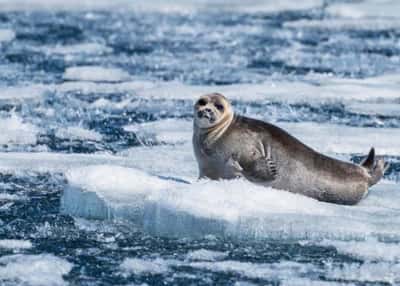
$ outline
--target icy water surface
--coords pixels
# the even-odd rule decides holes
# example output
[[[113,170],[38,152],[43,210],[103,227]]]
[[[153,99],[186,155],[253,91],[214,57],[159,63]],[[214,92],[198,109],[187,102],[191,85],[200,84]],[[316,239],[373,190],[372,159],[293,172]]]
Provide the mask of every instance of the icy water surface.
[[[320,0],[292,1],[177,1],[90,1],[0,0],[0,285],[393,285],[400,284],[400,28],[400,4],[396,1],[324,1]],[[192,104],[199,95],[215,91],[226,94],[238,113],[272,122],[287,130],[317,150],[341,159],[359,162],[372,146],[392,164],[384,179],[362,203],[354,207],[332,205],[277,190],[261,188],[241,180],[222,182],[197,181],[197,169],[191,146]]]

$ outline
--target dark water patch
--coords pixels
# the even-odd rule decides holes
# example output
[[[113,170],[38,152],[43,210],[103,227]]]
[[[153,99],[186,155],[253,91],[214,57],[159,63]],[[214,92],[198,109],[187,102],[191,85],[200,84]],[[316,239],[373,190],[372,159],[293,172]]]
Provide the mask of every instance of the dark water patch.
[[[9,16],[8,15],[4,13],[0,13],[0,22],[5,23],[9,22],[10,20]]]
[[[63,59],[58,58],[54,57],[49,57],[44,54],[39,52],[25,51],[21,51],[17,53],[7,53],[5,56],[7,60],[10,64],[20,64],[25,66],[25,67],[33,72],[35,71],[41,73],[45,72],[52,73],[57,76],[58,79],[61,79],[61,74],[65,71],[66,65]]]
[[[43,44],[72,44],[80,42],[85,38],[82,28],[80,27],[81,23],[77,18],[81,18],[75,14],[38,12],[26,13],[14,12],[17,29],[16,39],[25,42]]]
[[[110,146],[108,146],[102,143],[86,139],[71,139],[59,138],[54,134],[47,134],[38,136],[37,144],[46,146],[50,150],[55,152],[72,153],[92,153],[106,151],[113,151]]]

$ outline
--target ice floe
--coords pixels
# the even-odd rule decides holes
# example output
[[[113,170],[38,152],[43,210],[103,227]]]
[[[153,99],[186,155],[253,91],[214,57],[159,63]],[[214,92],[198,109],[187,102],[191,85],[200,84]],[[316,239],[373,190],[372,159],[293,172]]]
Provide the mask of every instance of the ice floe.
[[[6,193],[0,193],[0,201],[14,201],[23,200],[26,198],[24,197],[19,195]],[[0,184],[1,187],[5,187],[4,184]]]
[[[392,284],[398,283],[400,277],[398,264],[393,264],[384,262],[374,263],[367,262],[363,264],[357,263],[352,263],[343,265],[326,262],[321,263],[317,266],[312,264],[287,261],[283,261],[274,263],[263,263],[243,262],[231,260],[215,261],[183,261],[172,259],[158,257],[156,258],[127,258],[120,264],[121,274],[126,277],[133,275],[148,275],[155,274],[164,275],[176,268],[184,267],[186,269],[197,269],[206,270],[215,273],[236,274],[240,275],[243,279],[259,279],[271,281],[278,281],[283,285],[324,285],[328,286],[341,285],[355,281],[372,282],[383,281]],[[234,284],[237,285],[254,285],[248,282]],[[321,281],[319,277],[326,277],[328,281]]]
[[[124,127],[124,131],[134,132],[142,141],[159,142],[169,143],[173,144],[182,143],[189,140],[192,129],[192,122],[186,120],[166,119],[161,121],[148,122],[140,124],[132,124]]]
[[[119,82],[126,81],[130,79],[130,74],[121,69],[115,68],[108,68],[97,66],[79,66],[75,67],[71,67],[67,68],[64,74],[64,79],[69,80],[89,81],[98,82]]]
[[[47,46],[40,48],[47,54],[60,54],[64,55],[77,54],[98,54],[107,53],[112,51],[112,49],[106,46],[96,43],[81,43],[83,44],[70,45],[64,46],[66,45]]]
[[[336,248],[338,252],[344,254],[352,256],[356,258],[371,262],[387,262],[398,263],[400,260],[400,251],[398,243],[382,242],[379,241],[375,238],[367,238],[366,240],[360,241],[341,241],[323,240],[319,245],[328,246],[332,246]]]
[[[121,263],[120,267],[125,277],[131,274],[139,275],[148,274],[163,274],[170,271],[170,270],[166,262],[162,259],[157,259],[149,260],[137,258],[127,258]]]
[[[7,42],[12,41],[15,37],[15,32],[13,30],[5,29],[0,29],[0,45],[3,42]]]
[[[70,127],[58,129],[55,133],[56,136],[63,139],[74,140],[84,140],[97,141],[101,141],[103,136],[99,133],[93,130],[89,130],[78,126],[70,126]]]
[[[363,238],[367,236],[396,236],[396,230],[400,225],[400,221],[392,217],[399,211],[393,208],[368,204],[369,197],[359,206],[348,207],[324,203],[299,195],[254,185],[244,180],[222,181],[200,181],[190,184],[169,178],[162,178],[144,173],[138,170],[112,166],[91,166],[68,171],[67,176],[70,187],[63,193],[62,206],[64,212],[77,216],[102,219],[126,219],[147,231],[161,235],[174,236],[194,236],[210,234],[257,238],[279,237],[302,238]],[[390,188],[390,183],[380,183],[371,190],[371,197],[380,195]],[[398,197],[391,192],[392,200],[396,201]],[[346,224],[337,223],[344,220]],[[394,183],[394,189],[399,187]]]
[[[383,30],[396,29],[400,27],[400,18],[399,20],[375,18],[354,19],[352,18],[323,18],[325,19],[314,20],[316,19],[306,20],[301,20],[286,22],[284,23],[284,27],[302,29],[306,28],[325,29],[338,30],[355,29],[360,30],[379,31]]]
[[[231,273],[238,274],[244,278],[248,278],[270,280],[285,280],[299,278],[302,276],[311,272],[318,272],[319,269],[313,271],[314,266],[310,264],[306,264],[284,261],[277,263],[273,263],[269,264],[265,263],[260,263],[242,262],[230,260],[218,261],[188,261],[184,262],[173,259],[164,259],[159,257],[154,259],[132,258],[128,258],[123,261],[120,267],[124,276],[128,276],[135,273],[137,275],[155,272],[155,274],[164,274],[176,267],[181,267],[206,270],[211,272],[220,273]]]
[[[37,140],[37,136],[39,129],[35,125],[28,123],[24,122],[19,116],[13,113],[10,117],[0,119],[0,128],[2,132],[0,136],[0,144],[7,145],[33,144],[36,144]]]
[[[189,252],[186,256],[186,260],[191,261],[213,261],[222,260],[228,256],[228,253],[226,252],[217,251],[213,251],[205,249],[200,249]]]
[[[278,3],[258,0],[254,0],[245,3],[239,0],[235,0],[228,3],[222,0],[214,1],[187,1],[183,0],[167,1],[156,0],[151,2],[138,0],[133,1],[125,0],[116,0],[111,2],[104,0],[87,0],[83,1],[75,0],[67,1],[55,0],[51,1],[47,0],[16,0],[14,1],[7,1],[0,6],[0,10],[4,11],[45,10],[64,10],[72,11],[77,10],[81,11],[90,10],[126,10],[158,12],[191,13],[198,11],[238,11],[250,13],[258,13],[262,12],[269,13],[274,13],[284,11],[290,11],[303,10],[321,7],[324,1],[320,0],[305,0],[300,3],[295,4],[289,0],[283,0]]]
[[[53,87],[49,85],[37,84],[31,84],[33,85],[19,86],[2,87],[0,91],[0,100],[9,100],[20,101],[30,99],[41,98],[46,92],[51,91]]]
[[[23,240],[7,239],[4,239],[0,240],[0,248],[7,249],[19,250],[20,249],[28,249],[32,248],[32,243],[28,240]]]
[[[382,262],[374,263],[369,262],[362,264],[354,263],[346,264],[341,267],[333,266],[327,272],[326,277],[329,279],[336,279],[352,281],[369,282],[371,283],[376,282],[385,282],[392,285],[396,285],[400,280],[400,264],[396,263],[392,263]]]
[[[400,3],[396,0],[366,0],[362,1],[343,3],[334,3],[327,6],[327,11],[330,15],[351,18],[399,18],[400,16],[398,12],[400,9]]]
[[[0,258],[0,279],[3,283],[10,282],[22,285],[42,286],[43,285],[52,285],[56,286],[61,285],[67,285],[62,276],[69,273],[72,268],[72,264],[65,260],[50,254],[28,255],[17,254],[15,255],[4,256]]]

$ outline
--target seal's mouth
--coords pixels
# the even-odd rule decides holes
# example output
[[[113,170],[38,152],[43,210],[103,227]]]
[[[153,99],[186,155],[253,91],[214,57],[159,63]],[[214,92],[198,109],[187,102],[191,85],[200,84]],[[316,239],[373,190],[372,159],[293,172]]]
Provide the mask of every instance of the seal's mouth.
[[[205,110],[199,110],[197,113],[197,117],[200,119],[207,119],[210,123],[214,123],[216,119],[214,114],[211,110],[207,109],[203,109]]]

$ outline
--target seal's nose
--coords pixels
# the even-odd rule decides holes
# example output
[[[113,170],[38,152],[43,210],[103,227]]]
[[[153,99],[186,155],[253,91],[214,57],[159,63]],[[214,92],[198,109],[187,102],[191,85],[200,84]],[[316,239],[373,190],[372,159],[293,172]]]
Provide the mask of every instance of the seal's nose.
[[[206,107],[205,112],[210,113],[213,111],[209,108],[207,108]]]

